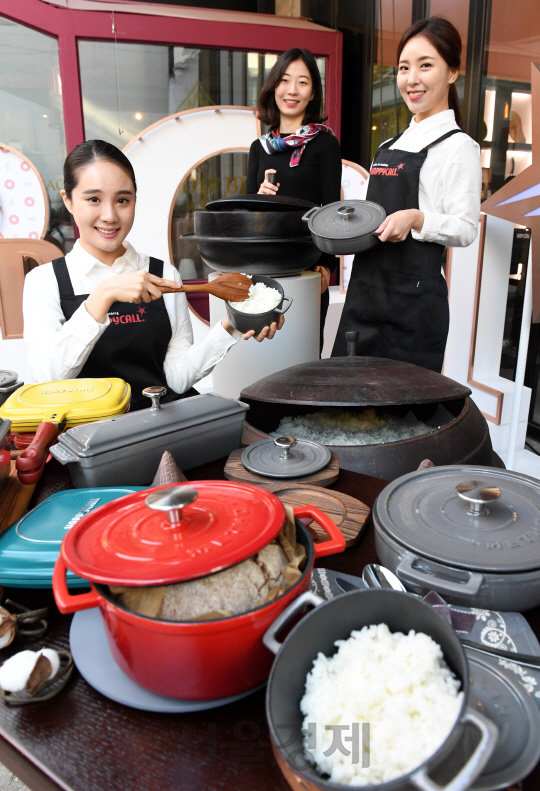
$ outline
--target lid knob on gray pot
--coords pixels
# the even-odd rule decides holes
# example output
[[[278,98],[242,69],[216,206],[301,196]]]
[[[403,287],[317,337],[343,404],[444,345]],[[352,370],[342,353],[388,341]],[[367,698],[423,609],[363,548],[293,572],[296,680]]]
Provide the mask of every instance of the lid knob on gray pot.
[[[280,455],[280,459],[288,459],[290,450],[297,444],[297,439],[291,436],[287,436],[283,437],[277,437],[274,441],[274,443],[277,447],[282,449],[282,453]]]
[[[345,221],[349,221],[355,212],[355,207],[346,205],[340,207],[337,211],[341,218]]]
[[[501,494],[500,489],[495,486],[491,486],[483,481],[472,480],[459,483],[456,487],[457,495],[469,504],[468,514],[476,517],[488,512],[486,511],[485,506],[489,503],[499,498]]]
[[[183,508],[196,500],[198,496],[198,492],[194,488],[183,486],[172,486],[158,491],[147,496],[144,503],[150,508],[166,512],[166,517],[171,526],[178,527],[183,517]]]
[[[147,397],[151,398],[152,402],[152,410],[156,410],[161,408],[160,403],[160,398],[165,396],[167,392],[167,388],[160,386],[151,386],[143,389],[142,394]]]

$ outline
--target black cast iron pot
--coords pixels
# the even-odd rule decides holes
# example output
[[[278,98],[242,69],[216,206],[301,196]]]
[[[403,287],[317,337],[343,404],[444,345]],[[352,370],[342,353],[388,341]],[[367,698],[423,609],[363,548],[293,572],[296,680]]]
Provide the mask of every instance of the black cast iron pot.
[[[343,791],[345,786],[325,779],[304,759],[302,737],[303,717],[300,710],[300,701],[304,694],[306,677],[319,651],[329,657],[336,652],[335,640],[348,639],[352,631],[373,624],[386,623],[391,631],[408,633],[410,629],[428,634],[441,646],[446,663],[459,679],[463,693],[463,703],[455,725],[439,749],[423,764],[410,772],[390,782],[362,787],[363,791],[444,791],[466,791],[482,772],[495,746],[498,736],[498,728],[470,705],[468,662],[462,646],[452,627],[429,605],[411,595],[385,590],[353,591],[327,602],[309,592],[302,595],[275,620],[263,639],[266,646],[277,654],[269,679],[266,698],[266,710],[272,744],[276,759],[289,784],[296,791]],[[296,625],[281,645],[275,638],[288,622],[308,605],[317,607]]]
[[[260,333],[264,327],[269,326],[274,322],[279,322],[280,316],[286,312],[292,304],[293,300],[285,295],[282,286],[274,279],[260,275],[253,275],[251,278],[254,284],[261,282],[270,288],[278,290],[281,295],[281,301],[272,309],[263,313],[247,313],[233,308],[229,302],[226,302],[226,307],[229,320],[233,327],[239,331],[244,333],[254,330],[256,334]],[[287,306],[283,308],[284,301],[287,301]]]

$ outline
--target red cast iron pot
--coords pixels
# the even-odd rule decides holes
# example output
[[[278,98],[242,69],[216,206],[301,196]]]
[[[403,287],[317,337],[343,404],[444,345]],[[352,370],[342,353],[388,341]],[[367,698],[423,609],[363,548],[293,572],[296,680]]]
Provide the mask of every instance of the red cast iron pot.
[[[135,493],[103,506],[82,519],[65,537],[53,576],[53,590],[58,607],[63,614],[98,606],[102,614],[111,651],[119,667],[135,682],[156,693],[169,697],[188,700],[217,700],[253,689],[267,680],[274,656],[263,644],[262,637],[275,618],[297,597],[307,590],[315,558],[344,551],[345,540],[334,522],[314,505],[294,509],[298,540],[306,549],[306,564],[300,579],[277,599],[242,615],[216,620],[192,622],[173,622],[145,617],[127,610],[117,603],[109,592],[108,585],[157,585],[197,578],[233,565],[251,556],[277,536],[286,521],[283,505],[275,495],[252,485],[220,481],[200,481],[174,487],[166,486]],[[212,512],[221,510],[215,521],[228,512],[230,517],[221,524],[225,532],[218,540],[213,532],[212,545],[221,542],[218,568],[215,559],[207,560],[213,551],[201,531],[197,532],[196,521],[206,506],[198,507],[207,489],[213,490]],[[175,491],[183,495],[194,490],[200,495],[197,505],[187,505],[175,522],[166,522],[162,513],[141,511],[141,506],[153,497],[161,500]],[[71,595],[66,584],[66,567],[91,581],[90,593]],[[130,552],[123,542],[129,533],[129,542],[137,532],[143,540],[146,562],[125,561]],[[328,532],[330,540],[315,545],[308,529],[298,520],[309,516]],[[156,542],[143,533],[150,522],[154,540],[160,529],[167,539],[153,557]],[[120,548],[121,560],[116,556],[111,565],[109,550],[112,545]],[[246,529],[237,529],[242,519]]]

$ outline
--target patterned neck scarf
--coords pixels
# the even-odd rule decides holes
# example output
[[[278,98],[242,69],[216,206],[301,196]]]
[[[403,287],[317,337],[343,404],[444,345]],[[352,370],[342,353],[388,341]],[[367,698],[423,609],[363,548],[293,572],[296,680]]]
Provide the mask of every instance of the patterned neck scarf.
[[[290,167],[294,167],[299,164],[304,150],[307,143],[314,139],[321,131],[327,132],[334,135],[333,131],[324,124],[309,123],[303,126],[296,131],[283,137],[279,135],[279,132],[273,129],[267,134],[261,136],[259,139],[264,150],[269,154],[273,154],[292,149],[290,163]]]

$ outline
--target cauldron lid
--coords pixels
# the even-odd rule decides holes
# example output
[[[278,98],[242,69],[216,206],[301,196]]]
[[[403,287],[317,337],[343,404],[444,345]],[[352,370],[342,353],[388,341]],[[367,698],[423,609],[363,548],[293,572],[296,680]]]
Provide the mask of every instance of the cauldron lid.
[[[318,205],[309,201],[283,195],[248,194],[244,194],[217,199],[207,202],[205,209],[211,211],[226,211],[243,210],[263,212],[272,211],[277,211],[306,210]]]
[[[259,380],[242,391],[241,398],[255,401],[322,406],[383,406],[409,404],[422,404],[449,401],[466,397],[471,394],[471,390],[449,378],[412,364],[383,358],[350,356],[321,359],[293,366]]]
[[[373,518],[376,529],[389,536],[406,549],[422,557],[441,562],[447,566],[486,572],[523,572],[540,568],[540,481],[523,474],[496,468],[470,465],[455,465],[430,468],[413,472],[394,480],[380,493],[373,507]],[[471,513],[473,497],[477,497],[478,516]],[[461,495],[455,488],[460,486]]]

